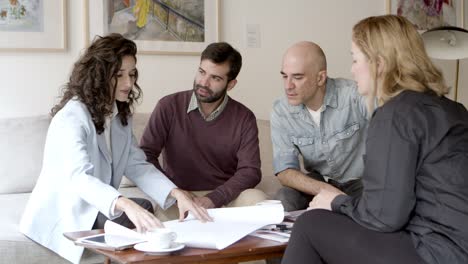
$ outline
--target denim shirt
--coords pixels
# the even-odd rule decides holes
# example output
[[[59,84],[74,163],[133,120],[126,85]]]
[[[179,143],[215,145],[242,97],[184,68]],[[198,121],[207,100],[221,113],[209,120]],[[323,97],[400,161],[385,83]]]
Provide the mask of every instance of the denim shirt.
[[[364,98],[358,94],[356,83],[350,80],[327,78],[323,110],[321,114],[320,126],[316,125],[305,105],[290,106],[285,96],[274,103],[271,118],[271,130],[274,160],[274,173],[277,174],[287,169],[295,169],[300,170],[299,155],[303,157],[304,169],[308,172],[316,171],[325,177],[342,183],[354,179],[361,178],[363,171],[363,157],[365,150],[365,139],[368,122],[368,115]]]

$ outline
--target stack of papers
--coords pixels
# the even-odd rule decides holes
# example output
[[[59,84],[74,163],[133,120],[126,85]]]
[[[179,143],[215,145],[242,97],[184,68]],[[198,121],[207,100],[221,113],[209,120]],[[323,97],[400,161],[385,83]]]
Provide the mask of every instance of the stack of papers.
[[[221,250],[234,243],[249,234],[267,225],[282,223],[284,216],[284,210],[282,204],[268,204],[243,207],[226,208],[208,209],[208,213],[215,220],[212,222],[207,222],[203,223],[190,215],[182,222],[176,220],[164,222],[164,226],[177,233],[177,238],[175,242],[184,244],[191,247],[215,249]],[[129,247],[131,245],[140,242],[148,241],[147,237],[143,234],[137,232],[110,221],[106,221],[104,228],[105,233],[97,235],[102,237],[97,239],[92,236],[77,240],[75,244],[112,250],[118,250]]]
[[[266,226],[250,234],[250,235],[262,238],[284,243],[289,241],[293,224],[292,222],[282,222],[281,224],[269,225]],[[278,227],[280,226],[284,227],[282,228]]]
[[[239,240],[249,234],[267,225],[282,223],[284,216],[284,210],[282,204],[267,204],[265,205],[259,205],[243,207],[209,209],[209,215],[213,217],[214,221],[203,223],[190,216],[182,222],[176,220],[164,222],[164,226],[177,233],[177,237],[176,242],[183,243],[191,247],[218,249],[223,249]]]

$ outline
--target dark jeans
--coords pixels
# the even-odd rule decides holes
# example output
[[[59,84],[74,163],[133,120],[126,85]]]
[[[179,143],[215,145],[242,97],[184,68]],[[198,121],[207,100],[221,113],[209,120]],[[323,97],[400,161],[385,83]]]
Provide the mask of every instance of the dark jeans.
[[[281,263],[285,264],[318,263],[349,263],[372,264],[409,263],[413,264],[424,263],[418,254],[412,241],[409,233],[403,231],[391,233],[386,233],[374,231],[361,226],[348,217],[344,215],[324,210],[315,209],[302,214],[297,220],[294,225],[293,231]]]
[[[130,229],[134,229],[135,227],[133,223],[130,220],[124,212],[121,216],[111,221],[126,227]],[[154,210],[152,204],[149,200],[141,198],[128,198],[133,201],[145,209],[154,214]],[[104,214],[100,213],[98,213],[98,215],[92,229],[103,229],[105,223],[108,219]]]
[[[282,187],[276,195],[276,199],[281,201],[284,207],[284,210],[288,212],[293,211],[299,210],[306,209],[313,197],[313,196],[299,191],[295,189],[288,187]],[[327,182],[332,185],[338,189],[351,196],[357,196],[361,194],[362,190],[362,183],[360,179],[348,181],[349,182],[341,183],[337,182],[331,179]],[[311,173],[307,175],[316,180],[325,182],[323,176],[317,173]]]

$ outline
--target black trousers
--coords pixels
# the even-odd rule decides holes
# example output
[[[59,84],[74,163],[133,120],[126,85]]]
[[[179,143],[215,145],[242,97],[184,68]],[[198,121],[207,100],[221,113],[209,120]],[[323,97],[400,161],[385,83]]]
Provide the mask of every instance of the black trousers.
[[[335,263],[384,264],[396,263],[401,264],[405,263],[412,264],[425,263],[419,256],[413,244],[409,233],[403,231],[391,233],[386,233],[374,231],[361,226],[348,217],[344,215],[324,210],[317,209],[306,212],[298,218],[294,225],[293,231],[284,256],[283,255],[282,264],[320,263],[335,264]]]
[[[125,213],[124,212],[121,216],[111,221],[131,229],[135,229],[135,225],[133,224]],[[141,198],[128,198],[133,201],[145,209],[154,214],[154,210],[152,204],[149,200]],[[98,213],[98,215],[92,229],[103,229],[105,223],[108,219],[106,216],[101,213]]]

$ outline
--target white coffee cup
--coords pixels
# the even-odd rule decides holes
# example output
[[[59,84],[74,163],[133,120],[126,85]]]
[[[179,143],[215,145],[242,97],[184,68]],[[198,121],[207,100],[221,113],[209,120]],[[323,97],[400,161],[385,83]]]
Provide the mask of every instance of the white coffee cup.
[[[166,228],[156,228],[146,232],[146,236],[149,242],[155,246],[157,248],[161,249],[165,249],[170,248],[172,243],[174,242],[177,237],[176,233]]]

